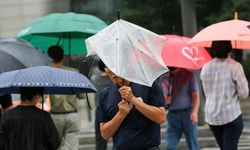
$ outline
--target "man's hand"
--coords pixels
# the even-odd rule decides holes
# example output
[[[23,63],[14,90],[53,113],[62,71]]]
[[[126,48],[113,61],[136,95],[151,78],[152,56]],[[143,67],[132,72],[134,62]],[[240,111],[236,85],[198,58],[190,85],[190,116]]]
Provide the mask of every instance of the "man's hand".
[[[192,111],[190,118],[193,124],[197,123],[198,121],[198,117],[197,113],[193,112]]]
[[[119,90],[121,97],[128,102],[131,103],[133,98],[135,98],[135,96],[133,95],[131,87],[127,86],[122,86]]]
[[[126,115],[130,112],[131,108],[128,103],[128,102],[124,100],[120,100],[122,101],[118,103],[119,111],[122,115]]]

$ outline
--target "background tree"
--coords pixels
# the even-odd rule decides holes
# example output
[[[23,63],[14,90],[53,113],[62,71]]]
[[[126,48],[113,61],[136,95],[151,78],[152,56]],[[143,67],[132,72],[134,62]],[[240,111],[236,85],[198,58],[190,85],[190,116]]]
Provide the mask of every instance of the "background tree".
[[[123,5],[121,8],[121,18],[129,21],[145,28],[159,34],[166,34],[164,33],[173,34],[182,34],[181,15],[181,10],[179,1],[173,1],[159,0],[155,1],[149,0],[141,0],[133,1],[125,0],[120,0],[118,1],[123,1]]]

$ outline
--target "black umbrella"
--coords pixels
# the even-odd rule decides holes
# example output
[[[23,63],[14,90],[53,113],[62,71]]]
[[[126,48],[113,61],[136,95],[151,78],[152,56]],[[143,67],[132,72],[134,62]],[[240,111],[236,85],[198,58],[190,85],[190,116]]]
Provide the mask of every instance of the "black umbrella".
[[[49,65],[51,61],[51,60],[47,55],[42,53],[25,41],[18,38],[0,38],[0,73],[4,72],[9,71],[26,68],[29,67],[45,65]]]

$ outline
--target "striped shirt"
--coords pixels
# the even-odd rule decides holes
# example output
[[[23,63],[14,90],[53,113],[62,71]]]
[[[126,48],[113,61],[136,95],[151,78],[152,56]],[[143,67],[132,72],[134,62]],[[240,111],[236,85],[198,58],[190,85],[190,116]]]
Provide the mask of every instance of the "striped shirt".
[[[241,113],[239,99],[247,98],[249,93],[248,82],[245,76],[244,71],[241,64],[232,59],[230,57],[222,59],[215,58],[203,66],[200,76],[204,90],[206,98],[205,109],[205,121],[211,125],[223,125],[228,123],[236,119]]]

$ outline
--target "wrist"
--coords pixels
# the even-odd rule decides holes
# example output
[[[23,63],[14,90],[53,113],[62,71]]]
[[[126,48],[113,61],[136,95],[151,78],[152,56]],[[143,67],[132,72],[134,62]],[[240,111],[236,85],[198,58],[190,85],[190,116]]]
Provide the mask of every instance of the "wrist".
[[[117,115],[121,118],[125,118],[129,112],[119,110],[117,113]]]
[[[132,104],[135,104],[139,102],[143,102],[143,99],[140,97],[133,97],[131,101]]]
[[[133,104],[137,101],[137,99],[134,95],[130,102]]]
[[[192,111],[193,116],[194,115],[198,115],[198,111]]]

